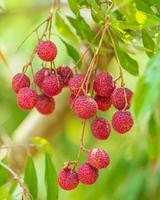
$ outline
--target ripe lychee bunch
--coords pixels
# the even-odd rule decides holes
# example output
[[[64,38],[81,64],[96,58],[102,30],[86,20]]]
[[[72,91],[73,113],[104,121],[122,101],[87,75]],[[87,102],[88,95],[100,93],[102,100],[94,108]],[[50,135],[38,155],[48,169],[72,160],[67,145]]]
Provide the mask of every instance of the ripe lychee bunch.
[[[67,167],[66,167],[60,171],[58,177],[58,182],[60,187],[65,190],[71,190],[77,187],[79,183],[78,175],[77,174],[74,170]]]
[[[101,72],[103,73],[100,73],[95,77],[94,82],[94,89],[97,95],[99,96],[106,97],[110,97],[112,93],[115,88],[115,84],[113,78],[113,77],[110,73],[106,72]]]
[[[81,183],[88,185],[94,184],[96,181],[98,177],[98,170],[92,166],[88,163],[83,163],[85,164],[82,164],[78,170],[78,178]]]
[[[96,118],[91,124],[91,131],[94,137],[100,140],[106,140],[109,136],[111,131],[111,127],[108,121],[103,118]]]
[[[55,44],[51,41],[42,41],[37,45],[36,50],[36,51],[40,59],[44,61],[50,62],[54,61],[55,58],[57,54],[57,48]]]
[[[109,165],[110,161],[110,159],[108,153],[103,150],[98,148],[93,148],[95,149],[90,150],[88,154],[88,161],[90,165],[97,169],[100,169],[105,168]]]
[[[123,134],[127,132],[132,128],[133,124],[134,123],[130,112],[126,111],[118,111],[113,115],[112,120],[112,126],[118,133]]]
[[[93,98],[86,96],[79,96],[75,101],[73,107],[74,105],[74,110],[78,117],[82,118],[83,119],[87,119],[91,118],[96,114],[97,110],[98,106],[97,108],[97,104],[96,102]]]
[[[70,69],[67,65],[63,65],[58,68],[57,69],[57,74],[61,77],[63,85],[63,87],[67,87],[70,79],[73,77],[73,73],[71,69],[71,67]]]
[[[85,75],[81,74],[79,75],[72,76],[74,77],[70,79],[68,85],[72,94],[80,96],[80,95],[84,95],[84,91],[86,90],[86,86]]]
[[[36,103],[35,107],[40,113],[44,115],[48,115],[52,113],[54,111],[55,107],[55,102],[53,98],[51,97],[49,97],[45,95],[41,94],[42,95],[38,95],[37,103]]]
[[[38,96],[36,92],[36,91],[31,88],[27,87],[23,87],[25,88],[21,88],[18,93],[17,96],[17,102],[20,108],[24,109],[25,110],[29,110],[33,108],[35,107],[33,106],[35,106],[37,102]]]
[[[28,87],[30,86],[30,81],[29,77],[22,73],[19,73],[15,75],[12,80],[12,88],[17,94],[21,88]]]
[[[131,90],[130,89],[121,87],[122,88],[116,88],[112,94],[111,99],[111,101],[114,107],[119,110],[128,109],[130,106],[131,99],[133,94]]]
[[[107,97],[95,96],[95,101],[97,102],[98,108],[100,111],[108,111],[110,109],[111,105],[111,101],[110,97]]]

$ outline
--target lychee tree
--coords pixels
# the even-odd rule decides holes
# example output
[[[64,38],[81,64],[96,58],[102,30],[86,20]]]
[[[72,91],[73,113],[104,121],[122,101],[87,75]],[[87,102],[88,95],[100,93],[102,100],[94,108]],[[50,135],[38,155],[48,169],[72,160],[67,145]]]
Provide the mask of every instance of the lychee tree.
[[[158,119],[159,111],[158,107],[160,94],[158,90],[160,83],[160,55],[159,51],[160,41],[160,34],[159,30],[160,20],[160,3],[156,0],[82,0],[78,1],[74,0],[68,0],[66,4],[67,9],[61,8],[61,1],[55,0],[52,5],[47,18],[30,33],[21,45],[34,34],[37,42],[26,64],[24,64],[21,71],[14,75],[12,79],[12,88],[16,95],[18,106],[25,111],[36,109],[41,115],[47,115],[54,114],[57,102],[55,102],[56,96],[67,89],[70,94],[68,102],[68,106],[79,120],[82,121],[82,132],[80,138],[79,146],[74,160],[67,160],[57,176],[51,157],[53,153],[50,145],[45,139],[37,137],[32,139],[32,143],[28,144],[21,144],[18,146],[7,145],[2,145],[2,149],[22,148],[28,150],[32,154],[32,148],[45,153],[45,169],[46,199],[50,200],[58,199],[58,187],[67,190],[73,190],[81,183],[85,185],[92,185],[97,181],[102,168],[107,171],[108,167],[112,168],[112,159],[107,149],[93,146],[89,148],[85,144],[84,137],[87,133],[85,125],[90,124],[91,133],[90,137],[107,143],[113,131],[119,134],[119,138],[124,136],[134,129],[138,130],[140,124],[142,119],[145,126],[142,131],[147,132],[146,140],[148,145],[150,160],[154,167],[157,165],[159,156],[159,137],[157,133],[159,126],[159,120]],[[12,175],[15,180],[14,184],[20,188],[23,199],[38,199],[38,184],[37,173],[31,156],[28,156],[25,169],[24,176],[20,176],[5,162],[0,161],[0,165]],[[60,67],[55,65],[57,55],[64,52],[59,52],[58,46],[52,38],[54,33],[65,46],[67,55],[71,58],[72,63],[62,63]],[[125,81],[124,72],[139,78],[135,93],[128,88]],[[136,55],[141,53],[146,54],[149,60],[147,67],[141,72]],[[108,67],[110,60],[115,58],[116,63],[113,76]],[[102,117],[100,113],[108,112],[113,110],[111,120]],[[40,67],[36,72],[34,69],[34,59],[40,59]],[[81,161],[81,157],[83,153],[86,155],[86,160]],[[9,179],[10,187],[13,187],[12,180]],[[7,192],[7,196],[16,191],[13,188],[13,192]]]

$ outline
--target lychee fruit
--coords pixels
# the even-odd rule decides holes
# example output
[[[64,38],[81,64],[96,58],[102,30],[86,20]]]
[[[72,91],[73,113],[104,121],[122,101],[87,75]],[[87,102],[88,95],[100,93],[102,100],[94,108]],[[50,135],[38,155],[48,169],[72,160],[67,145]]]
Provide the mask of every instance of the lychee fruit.
[[[83,163],[85,164],[82,164],[78,170],[78,178],[81,183],[88,185],[94,184],[96,181],[98,177],[98,170],[92,166],[88,163]]]
[[[36,103],[35,107],[41,114],[48,115],[52,113],[54,111],[55,107],[55,102],[53,98],[51,97],[50,97],[43,95],[38,95],[37,103]]]
[[[110,160],[109,156],[107,152],[103,150],[98,148],[93,148],[95,149],[90,150],[88,154],[88,161],[90,164],[92,166],[97,169],[100,169],[105,168],[110,164]]]
[[[73,107],[74,105],[74,110],[78,117],[79,117],[83,119],[88,119],[92,117],[96,114],[97,109],[97,105],[96,101],[92,98],[87,96],[79,96],[75,101]]]
[[[55,75],[52,74],[44,78],[44,80],[42,84],[42,87],[41,88],[43,93],[48,96],[54,96],[58,95],[61,91],[62,87],[58,77]]]
[[[76,96],[72,94],[69,96],[69,101],[68,101],[71,109],[74,110],[74,105],[76,98]]]
[[[12,80],[12,88],[17,94],[18,92],[21,88],[28,87],[30,86],[30,81],[29,77],[22,73],[19,73],[15,75]]]
[[[76,172],[74,170],[67,167],[63,169],[59,172],[58,178],[58,182],[60,187],[65,190],[71,190],[77,187],[79,183],[78,176]]]
[[[91,131],[94,137],[100,140],[106,140],[109,136],[111,131],[111,127],[108,121],[103,118],[98,118],[94,120],[91,124]]]
[[[62,65],[61,67],[57,68],[57,74],[60,75],[61,78],[63,83],[63,87],[67,87],[70,79],[73,77],[73,73],[71,69],[66,65]]]
[[[72,77],[69,81],[68,85],[71,91],[71,93],[75,95],[75,96],[77,95],[79,96],[84,94],[84,89],[85,91],[86,87],[85,75],[81,74],[80,75],[76,75]],[[82,85],[83,83],[83,87]]]
[[[106,72],[101,72],[103,73],[99,73],[95,78],[94,83],[94,89],[97,95],[100,96],[107,97],[111,96],[112,93],[115,88],[115,86],[112,75],[110,73]]]
[[[122,134],[128,132],[132,127],[134,122],[133,121],[131,113],[127,111],[119,111],[115,112],[112,118],[112,126],[118,133]]]
[[[111,105],[111,101],[110,97],[106,97],[96,96],[95,99],[96,103],[97,101],[98,109],[102,111],[106,111],[110,109]]]
[[[130,89],[121,87],[122,88],[116,88],[113,92],[111,97],[111,101],[114,107],[119,110],[128,109],[130,106],[130,104],[133,93]]]
[[[33,108],[36,104],[37,102],[38,96],[35,90],[31,88],[25,87],[23,88],[21,88],[18,93],[17,96],[17,102],[20,108],[24,109],[25,110],[29,110]]]
[[[37,45],[36,50],[36,51],[41,60],[45,61],[49,61],[50,62],[54,60],[57,54],[57,48],[55,44],[51,41],[42,41]]]
[[[46,68],[43,68],[36,72],[34,76],[34,82],[40,89],[42,87],[42,83],[43,83],[45,77],[50,75],[51,74],[51,70],[50,69],[45,67]]]

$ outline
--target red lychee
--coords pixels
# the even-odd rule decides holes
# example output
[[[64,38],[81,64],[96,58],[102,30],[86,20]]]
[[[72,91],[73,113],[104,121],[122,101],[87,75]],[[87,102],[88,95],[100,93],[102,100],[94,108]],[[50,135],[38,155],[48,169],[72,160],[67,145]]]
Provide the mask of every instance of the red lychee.
[[[72,169],[65,167],[67,168],[62,169],[59,173],[58,178],[58,182],[60,187],[65,190],[71,190],[77,187],[79,183],[78,176],[76,172]]]
[[[42,88],[41,88],[43,93],[48,96],[54,96],[58,95],[61,91],[62,87],[61,88],[61,84],[58,77],[55,75],[52,74],[44,78],[43,85],[42,83]]]
[[[39,95],[37,101],[36,106],[35,104],[35,108],[42,114],[47,115],[51,114],[54,110],[55,108],[55,102],[53,98],[51,97],[50,97],[43,95]]]
[[[45,67],[46,68],[43,68],[36,72],[34,76],[34,82],[40,89],[42,87],[42,83],[43,83],[45,77],[50,75],[51,74],[51,70],[50,69]]]
[[[78,178],[81,183],[88,185],[94,184],[96,181],[98,177],[98,170],[90,165],[89,163],[85,163],[81,165],[78,171]]]
[[[21,88],[28,87],[30,86],[30,81],[29,77],[22,73],[19,73],[15,75],[12,80],[12,88],[17,94],[18,92]]]
[[[83,119],[88,119],[92,117],[96,114],[97,109],[97,105],[96,101],[92,98],[87,96],[79,96],[75,101],[73,107],[74,105],[74,110],[78,117],[79,117]]]
[[[31,88],[25,87],[23,88],[21,88],[18,93],[17,96],[17,102],[20,108],[24,109],[25,110],[29,110],[33,108],[36,104],[37,102],[38,96],[35,90]]]
[[[111,74],[106,72],[101,72],[103,73],[99,73],[96,77],[94,81],[94,89],[97,95],[100,96],[107,97],[111,96],[112,93],[115,88],[115,86],[112,75]]]
[[[62,65],[61,67],[57,68],[57,74],[59,74],[61,78],[63,83],[63,87],[67,87],[70,79],[73,77],[73,73],[71,69],[66,65]]]
[[[69,97],[69,104],[71,109],[74,110],[74,105],[76,97],[75,95],[71,94]],[[78,98],[78,97],[77,96],[77,98]]]
[[[91,124],[91,131],[94,137],[100,140],[106,140],[109,136],[111,131],[111,127],[108,121],[103,118],[98,118],[94,120]]]
[[[81,74],[80,75],[76,75],[70,79],[68,85],[71,91],[71,93],[75,95],[75,96],[77,95],[79,96],[84,94],[84,90],[86,89],[86,82],[84,81],[85,79],[85,75]],[[83,83],[83,88],[82,86]]]
[[[116,88],[113,92],[111,97],[111,101],[114,107],[119,110],[128,109],[130,106],[131,99],[133,94],[131,90],[127,88],[122,88],[123,87],[119,88]]]
[[[103,150],[98,148],[93,148],[95,149],[90,150],[88,154],[88,162],[89,162],[91,166],[95,167],[96,169],[100,169],[105,168],[110,164],[110,160],[109,156],[107,152]]]
[[[112,118],[112,126],[118,133],[122,134],[127,132],[132,128],[133,124],[134,123],[130,112],[126,111],[119,111],[115,112]]]
[[[98,109],[102,111],[106,111],[109,110],[110,106],[111,108],[111,101],[110,97],[106,97],[96,96],[95,99],[96,103],[97,101]]]
[[[57,48],[55,44],[51,41],[42,41],[37,45],[36,50],[36,51],[41,60],[46,61],[50,61],[50,62],[54,60],[57,54]]]

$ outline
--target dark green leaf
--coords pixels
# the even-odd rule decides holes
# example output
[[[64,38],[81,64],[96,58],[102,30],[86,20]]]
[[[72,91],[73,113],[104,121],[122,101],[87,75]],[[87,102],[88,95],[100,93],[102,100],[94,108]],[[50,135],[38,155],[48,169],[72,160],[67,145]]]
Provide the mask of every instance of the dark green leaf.
[[[146,67],[146,69],[143,75],[140,79],[137,85],[136,91],[134,96],[133,107],[134,105],[134,110],[136,117],[144,117],[145,114],[145,116],[148,114],[152,113],[154,109],[159,96],[160,96],[159,91],[158,93],[160,86],[160,52],[158,52],[149,62]]]
[[[63,36],[70,40],[71,41],[75,42],[73,43],[77,42],[77,38],[73,33],[70,28],[65,22],[65,21],[62,17],[58,12],[56,12],[55,21],[55,23],[57,27],[58,32]]]
[[[152,38],[148,33],[146,30],[142,30],[142,34],[143,44],[146,49],[146,52],[148,56],[153,56],[155,53],[155,44]]]
[[[158,1],[160,0],[143,0],[147,5],[152,6],[160,2]]]
[[[28,157],[26,164],[25,171],[24,180],[29,190],[29,191],[34,199],[38,198],[37,197],[38,189],[37,182],[37,178],[36,171],[33,161],[31,157]]]
[[[64,44],[66,48],[68,54],[75,62],[76,63],[79,61],[80,57],[80,56],[76,49],[71,45],[65,41],[61,38],[60,37],[61,40]],[[80,69],[82,62],[79,62],[77,65]]]
[[[143,0],[135,0],[136,5],[137,9],[150,14],[154,14],[154,13],[150,7],[150,6],[146,4]]]
[[[47,196],[47,200],[57,200],[58,198],[58,189],[57,176],[55,168],[52,162],[51,158],[47,153],[45,156],[45,178],[46,188]]]
[[[78,6],[78,2],[74,0],[68,0],[69,5],[72,11],[75,15],[79,15],[79,10],[80,10]]]

